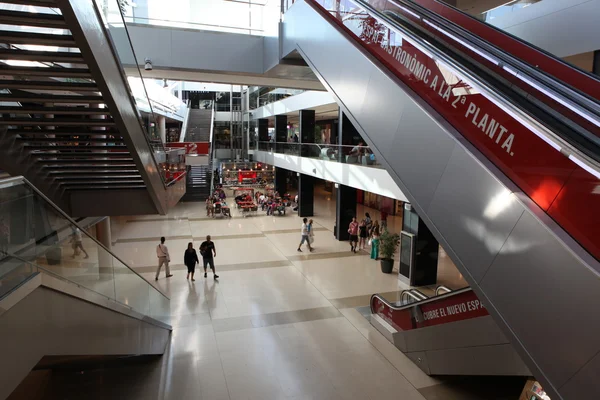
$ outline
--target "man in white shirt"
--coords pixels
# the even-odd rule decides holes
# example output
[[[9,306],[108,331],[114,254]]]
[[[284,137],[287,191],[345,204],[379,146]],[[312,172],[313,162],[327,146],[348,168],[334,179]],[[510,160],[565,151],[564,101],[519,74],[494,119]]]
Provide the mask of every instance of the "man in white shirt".
[[[314,251],[310,244],[309,231],[308,222],[307,218],[303,218],[303,223],[301,229],[301,241],[299,245],[297,250],[298,252],[302,252],[301,248],[302,244],[306,243],[308,247],[310,252]]]
[[[170,258],[167,246],[165,244],[165,236],[160,238],[161,243],[157,246],[156,250],[158,259],[158,268],[156,273],[155,280],[158,280],[159,274],[164,263],[165,266],[166,278],[174,276],[170,272],[169,264]]]

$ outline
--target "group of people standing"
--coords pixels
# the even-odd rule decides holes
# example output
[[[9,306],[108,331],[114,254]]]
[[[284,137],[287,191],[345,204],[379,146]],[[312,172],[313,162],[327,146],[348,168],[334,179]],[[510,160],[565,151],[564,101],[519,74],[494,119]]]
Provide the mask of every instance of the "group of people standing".
[[[216,274],[214,262],[214,257],[216,257],[216,248],[214,242],[212,242],[210,235],[207,235],[205,240],[200,246],[199,250],[203,260],[204,273],[204,277],[207,278],[207,268],[209,265],[214,275],[214,279],[218,279],[220,277]],[[157,281],[163,264],[165,267],[166,278],[169,278],[173,276],[170,271],[169,262],[170,264],[170,257],[168,249],[165,243],[165,237],[161,237],[160,242],[156,249],[158,260],[158,268],[156,274],[155,279]],[[186,279],[195,281],[194,277],[196,264],[199,264],[199,258],[197,253],[193,246],[193,242],[189,242],[184,254],[184,264],[186,265],[188,273],[187,274]]]
[[[350,240],[351,252],[355,253],[359,250],[366,250],[367,244],[370,241],[371,249],[371,259],[377,260],[379,257],[379,242],[382,229],[378,221],[373,221],[369,213],[365,213],[365,218],[358,222],[356,217],[354,217],[349,225],[348,232],[350,235]]]

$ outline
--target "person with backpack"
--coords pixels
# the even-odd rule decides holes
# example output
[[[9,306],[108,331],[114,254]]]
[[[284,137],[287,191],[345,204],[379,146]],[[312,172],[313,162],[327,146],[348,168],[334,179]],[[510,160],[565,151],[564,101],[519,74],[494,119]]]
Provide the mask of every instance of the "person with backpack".
[[[211,239],[210,235],[206,235],[206,241],[203,242],[200,247],[200,252],[203,258],[204,278],[207,278],[207,267],[209,264],[214,276],[215,281],[220,277],[216,274],[214,262],[214,257],[216,257],[216,249],[214,243]]]
[[[184,254],[184,264],[186,265],[188,272],[186,278],[189,280],[191,273],[191,281],[195,281],[194,277],[196,264],[200,262],[199,261],[196,251],[193,247],[193,243],[189,242],[186,250]]]
[[[167,246],[165,244],[165,237],[161,237],[160,240],[161,243],[157,246],[156,250],[158,261],[158,267],[155,278],[157,282],[162,266],[165,265],[166,278],[169,278],[173,276],[170,272],[169,264],[170,258]]]

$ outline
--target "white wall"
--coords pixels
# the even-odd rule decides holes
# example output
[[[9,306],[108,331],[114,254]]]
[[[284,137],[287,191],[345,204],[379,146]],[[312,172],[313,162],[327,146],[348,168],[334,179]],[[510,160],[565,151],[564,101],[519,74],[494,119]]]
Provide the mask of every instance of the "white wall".
[[[559,57],[564,57],[600,49],[600,0],[544,0],[522,9],[491,20],[490,23]]]
[[[144,58],[150,58],[155,69],[167,68],[238,72],[262,74],[264,70],[263,65],[263,37],[240,34],[195,30],[155,26],[128,24],[128,31],[139,63],[143,63]],[[119,47],[119,43],[124,44],[126,39],[116,41],[121,57],[131,54],[131,50]],[[123,35],[123,28],[111,27],[111,35]],[[132,64],[133,60],[125,58],[123,64]]]
[[[309,109],[324,105],[336,103],[333,97],[328,92],[320,91],[306,91],[306,92],[293,96],[284,99],[276,102],[265,105],[252,111],[252,119],[267,118],[276,115],[289,113],[305,109]]]
[[[364,166],[334,162],[289,155],[259,151],[254,151],[254,156],[256,161],[261,162],[319,178],[399,200],[408,202],[408,200],[385,169],[368,167]]]

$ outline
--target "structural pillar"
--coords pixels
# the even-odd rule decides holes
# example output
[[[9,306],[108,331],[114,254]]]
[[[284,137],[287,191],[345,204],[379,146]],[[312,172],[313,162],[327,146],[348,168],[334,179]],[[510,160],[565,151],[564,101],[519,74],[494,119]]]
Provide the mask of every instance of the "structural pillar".
[[[110,217],[107,217],[95,225],[96,233],[96,239],[105,247],[109,250],[111,250],[112,243],[111,238],[111,232]],[[102,279],[112,277],[113,269],[112,256],[109,252],[99,249],[98,253],[99,277]]]
[[[439,251],[439,243],[430,230],[409,203],[405,203],[402,223],[404,231],[411,233],[415,235],[415,249],[414,266],[410,280],[411,286],[423,286],[436,284],[437,280],[438,255]]]
[[[163,143],[167,143],[166,136],[166,119],[164,116],[158,115],[157,118],[157,127],[159,135],[160,138]]]
[[[275,118],[274,131],[275,129],[275,150],[278,151],[277,147],[277,143],[283,142],[287,142],[287,115],[276,115]]]
[[[314,214],[314,186],[316,179],[312,176],[304,174],[300,174],[298,182],[298,217],[312,217]]]
[[[282,197],[287,191],[287,178],[288,172],[285,168],[276,167],[275,171],[274,182],[275,189]]]
[[[261,142],[268,142],[269,140],[268,129],[269,123],[268,119],[259,119],[258,122],[258,141]]]
[[[596,50],[593,54],[593,61],[592,72],[596,75],[600,75],[600,50]]]
[[[315,144],[315,110],[300,110],[299,115],[299,123],[300,135],[299,140],[301,144]],[[310,157],[315,151],[318,152],[318,150],[312,146],[301,146],[301,156],[306,157]]]
[[[349,235],[348,231],[349,225],[352,220],[352,218],[356,216],[357,192],[355,188],[343,185],[339,185],[336,190],[336,224],[334,233],[337,240],[342,241],[349,240]]]

